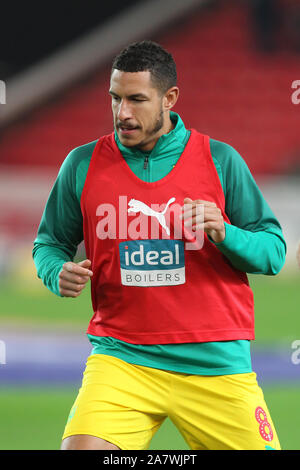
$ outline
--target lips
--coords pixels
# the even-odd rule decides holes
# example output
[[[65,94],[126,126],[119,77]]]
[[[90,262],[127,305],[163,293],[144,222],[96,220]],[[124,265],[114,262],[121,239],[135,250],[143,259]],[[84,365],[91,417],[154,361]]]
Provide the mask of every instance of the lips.
[[[119,131],[120,129],[121,134],[125,135],[129,135],[133,133],[138,130],[138,127],[127,126],[119,125],[118,124]]]

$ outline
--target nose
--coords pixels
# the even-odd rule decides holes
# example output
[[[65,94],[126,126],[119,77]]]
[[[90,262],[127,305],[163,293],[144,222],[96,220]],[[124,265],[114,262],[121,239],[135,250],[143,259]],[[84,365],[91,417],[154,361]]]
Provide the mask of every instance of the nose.
[[[132,116],[130,104],[125,100],[121,100],[118,107],[117,116],[120,121],[125,121],[126,119],[130,119]]]

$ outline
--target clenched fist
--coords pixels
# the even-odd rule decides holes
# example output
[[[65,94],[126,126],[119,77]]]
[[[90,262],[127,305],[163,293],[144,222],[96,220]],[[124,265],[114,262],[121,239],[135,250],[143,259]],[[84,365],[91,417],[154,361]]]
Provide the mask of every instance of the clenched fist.
[[[78,297],[88,281],[92,277],[93,273],[90,269],[91,264],[90,260],[87,259],[78,263],[71,262],[67,262],[63,265],[62,269],[59,274],[59,291],[62,296],[67,297]]]
[[[221,210],[217,207],[215,203],[208,201],[200,200],[193,200],[189,198],[184,198],[184,204],[186,207],[183,206],[181,218],[185,221],[183,225],[193,227],[195,231],[196,229],[202,230],[206,233],[217,243],[222,242],[225,238],[225,226],[224,221]],[[201,204],[204,209],[204,218],[203,213],[197,217],[196,206]]]

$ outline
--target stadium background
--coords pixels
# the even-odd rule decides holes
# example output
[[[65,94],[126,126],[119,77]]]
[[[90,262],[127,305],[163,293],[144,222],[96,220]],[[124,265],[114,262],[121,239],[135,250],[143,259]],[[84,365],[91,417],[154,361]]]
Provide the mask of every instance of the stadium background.
[[[1,6],[2,25],[0,33],[0,78],[7,88],[0,98],[0,449],[57,449],[70,408],[81,382],[81,376],[90,347],[84,334],[92,311],[88,286],[78,299],[61,299],[50,293],[37,278],[31,255],[32,246],[45,202],[60,165],[70,150],[111,131],[110,102],[107,91],[111,57],[132,40],[154,39],[171,51],[177,63],[181,96],[175,109],[187,125],[233,145],[243,156],[271,207],[281,223],[288,246],[287,262],[278,277],[249,276],[255,299],[256,317],[256,340],[252,347],[253,363],[284,449],[300,449],[300,412],[299,405],[300,361],[299,270],[296,264],[295,253],[300,233],[300,137],[299,128],[300,108],[293,96],[292,82],[300,78],[300,6],[298,1],[276,0],[205,1],[197,0],[124,1],[90,2],[52,2],[48,5],[12,1]],[[186,444],[168,419],[152,441],[150,449],[187,449]],[[80,260],[85,252],[80,245],[76,259]]]

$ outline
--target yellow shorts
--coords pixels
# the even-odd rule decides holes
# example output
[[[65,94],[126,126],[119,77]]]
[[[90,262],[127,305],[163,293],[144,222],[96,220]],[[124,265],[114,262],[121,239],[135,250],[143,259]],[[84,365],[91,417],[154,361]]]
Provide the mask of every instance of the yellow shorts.
[[[179,373],[130,364],[111,356],[96,354],[88,358],[81,388],[70,413],[62,439],[72,435],[83,434],[95,436],[106,440],[124,450],[144,450],[148,448],[152,438],[167,416],[170,418],[192,450],[224,450],[228,449],[243,450],[262,450],[270,448],[280,450],[280,445],[261,390],[257,383],[255,372],[221,376],[202,376]]]

